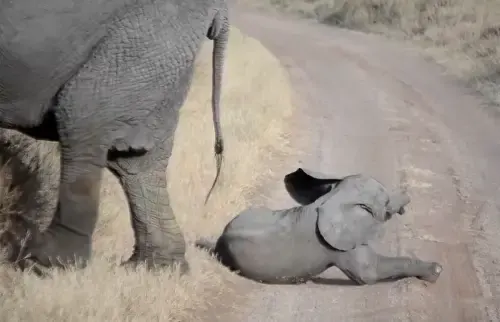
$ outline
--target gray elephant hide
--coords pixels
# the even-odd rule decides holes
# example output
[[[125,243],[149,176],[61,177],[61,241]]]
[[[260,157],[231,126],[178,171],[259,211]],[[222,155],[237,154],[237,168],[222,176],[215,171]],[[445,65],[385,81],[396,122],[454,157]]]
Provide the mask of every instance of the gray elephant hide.
[[[214,148],[217,162],[216,181],[220,172],[223,149],[219,110],[223,69],[230,27],[226,0],[90,0],[86,1],[64,0],[0,0],[0,127],[2,131],[16,130],[38,140],[58,141],[60,149],[60,173],[57,191],[49,191],[57,200],[51,221],[43,232],[30,228],[30,237],[14,257],[23,259],[17,263],[23,268],[24,258],[46,267],[55,266],[65,267],[78,262],[85,266],[92,252],[92,237],[97,219],[102,170],[107,167],[118,179],[127,197],[135,239],[133,252],[126,264],[134,265],[145,262],[148,267],[164,267],[179,263],[186,272],[185,242],[170,205],[165,174],[171,152],[180,110],[188,94],[194,71],[194,63],[203,43],[207,38],[213,40],[212,109],[215,134]],[[8,132],[0,133],[1,149],[13,159],[24,160],[23,150],[36,151],[35,143],[22,144]],[[26,208],[23,217],[32,217],[35,211]]]
[[[285,186],[290,194],[301,206],[279,210],[273,210],[263,207],[246,209],[229,222],[215,244],[207,240],[199,240],[196,245],[215,254],[224,265],[246,277],[263,282],[272,283],[290,283],[307,280],[333,266],[337,266],[350,278],[360,284],[371,283],[384,278],[407,276],[414,276],[431,279],[436,275],[435,264],[415,261],[413,266],[403,265],[406,258],[389,258],[374,253],[368,244],[384,223],[396,213],[404,214],[404,207],[410,202],[409,195],[399,190],[391,193],[379,182],[371,177],[359,174],[347,176],[343,178],[333,178],[301,168],[285,176]],[[387,260],[387,267],[377,264]],[[415,269],[409,271],[406,266]]]

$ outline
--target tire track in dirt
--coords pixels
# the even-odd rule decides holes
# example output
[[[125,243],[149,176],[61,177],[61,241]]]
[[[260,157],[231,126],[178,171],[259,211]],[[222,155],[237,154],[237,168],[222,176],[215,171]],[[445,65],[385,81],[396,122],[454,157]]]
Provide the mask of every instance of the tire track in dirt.
[[[459,223],[453,224],[457,218],[465,213],[466,204],[462,195],[460,183],[456,178],[453,162],[447,155],[447,150],[437,134],[429,128],[424,125],[430,122],[422,117],[416,108],[410,104],[409,108],[399,110],[405,113],[399,117],[413,120],[413,130],[407,131],[401,131],[407,141],[408,151],[404,154],[401,162],[404,180],[403,184],[409,188],[413,206],[407,210],[413,210],[397,229],[397,233],[401,236],[400,240],[403,254],[424,257],[433,254],[432,258],[438,258],[445,268],[432,297],[414,299],[420,295],[417,289],[406,281],[396,282],[403,284],[405,292],[411,294],[406,300],[405,306],[410,307],[422,300],[421,306],[435,312],[428,318],[434,320],[440,319],[458,321],[492,321],[469,300],[483,296],[478,281],[467,244],[467,237],[463,230],[463,225]],[[442,195],[451,196],[454,198],[446,204],[438,197]],[[435,304],[444,298],[448,298],[446,307]],[[428,213],[425,209],[430,202]],[[438,158],[441,162],[432,162]],[[420,250],[425,250],[426,255]],[[420,125],[421,129],[416,128]]]
[[[458,312],[457,321],[500,321],[499,307],[500,299],[492,299],[491,286],[499,283],[488,283],[486,275],[482,272],[484,267],[492,266],[478,263],[474,249],[479,245],[475,240],[478,230],[474,225],[477,215],[488,201],[482,201],[474,200],[468,191],[468,187],[463,184],[455,168],[460,161],[453,158],[453,141],[448,140],[446,144],[439,139],[439,135],[446,137],[447,135],[442,132],[446,128],[425,111],[433,109],[422,95],[416,92],[407,84],[399,82],[403,87],[399,91],[407,97],[411,97],[414,104],[418,104],[418,108],[413,108],[411,119],[420,119],[419,124],[427,124],[429,134],[428,138],[420,136],[420,140],[440,146],[439,155],[434,153],[422,159],[428,163],[435,159],[446,160],[449,165],[440,171],[446,180],[450,181],[455,193],[455,200],[446,206],[450,211],[448,218],[442,225],[437,225],[431,228],[447,229],[450,223],[457,222],[457,229],[452,235],[460,236],[458,244],[449,245],[445,242],[433,238],[426,234],[431,227],[426,227],[423,232],[424,236],[419,238],[437,243],[446,253],[448,266],[454,268],[451,272],[450,280],[449,295],[454,301],[451,307],[454,311]],[[500,225],[496,226],[495,232],[500,232]],[[440,129],[442,134],[437,134]],[[494,263],[498,260],[492,259]],[[439,190],[435,193],[439,195]]]

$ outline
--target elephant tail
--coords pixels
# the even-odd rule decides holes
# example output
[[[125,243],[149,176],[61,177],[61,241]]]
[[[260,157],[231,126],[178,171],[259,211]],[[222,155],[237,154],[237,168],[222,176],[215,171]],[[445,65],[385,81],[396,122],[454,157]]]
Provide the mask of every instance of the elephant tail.
[[[215,134],[215,143],[214,148],[216,163],[216,175],[211,187],[205,198],[205,204],[207,203],[220,175],[223,159],[224,145],[221,128],[220,119],[220,104],[222,81],[226,49],[228,42],[229,32],[228,11],[226,6],[224,5],[216,14],[208,31],[207,35],[209,39],[214,41],[212,57],[212,111]],[[225,0],[221,2],[225,4]]]

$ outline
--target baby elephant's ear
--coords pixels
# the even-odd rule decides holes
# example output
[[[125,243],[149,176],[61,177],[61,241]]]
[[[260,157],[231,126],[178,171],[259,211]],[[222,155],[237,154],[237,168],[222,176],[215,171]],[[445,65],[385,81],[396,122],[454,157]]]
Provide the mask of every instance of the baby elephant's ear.
[[[404,214],[405,210],[404,207],[410,202],[410,198],[408,194],[405,192],[401,190],[400,190],[391,194],[387,208],[387,212],[391,215],[398,213],[401,215]]]
[[[316,201],[316,200],[330,191],[334,185],[338,184],[342,179],[327,177],[329,176],[300,168],[299,168],[295,171],[284,176],[284,181],[286,189],[290,195],[294,200],[302,205],[310,204]]]
[[[360,245],[365,244],[376,236],[380,224],[374,219],[372,214],[359,205],[346,205],[338,202],[336,206],[330,205],[330,207],[321,206],[317,208],[318,215],[317,226],[319,233],[324,240],[332,247],[338,250],[345,251],[351,250]]]

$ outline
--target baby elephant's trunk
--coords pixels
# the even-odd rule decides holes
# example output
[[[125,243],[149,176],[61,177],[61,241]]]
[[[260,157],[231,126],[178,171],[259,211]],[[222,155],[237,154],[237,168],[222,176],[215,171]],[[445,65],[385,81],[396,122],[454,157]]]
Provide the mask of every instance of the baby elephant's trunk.
[[[387,212],[392,216],[393,214],[398,213],[402,216],[405,212],[405,211],[404,207],[410,202],[410,198],[406,192],[401,191],[397,191],[390,196],[389,204],[387,208]]]
[[[215,16],[211,26],[208,31],[208,38],[214,41],[212,59],[212,64],[213,68],[212,73],[212,110],[215,135],[215,143],[214,147],[216,162],[216,175],[212,185],[205,199],[205,204],[206,204],[218,180],[220,175],[223,157],[224,146],[221,129],[220,120],[220,106],[221,88],[224,65],[226,47],[227,47],[229,32],[229,26],[227,14],[227,8],[223,7]]]

